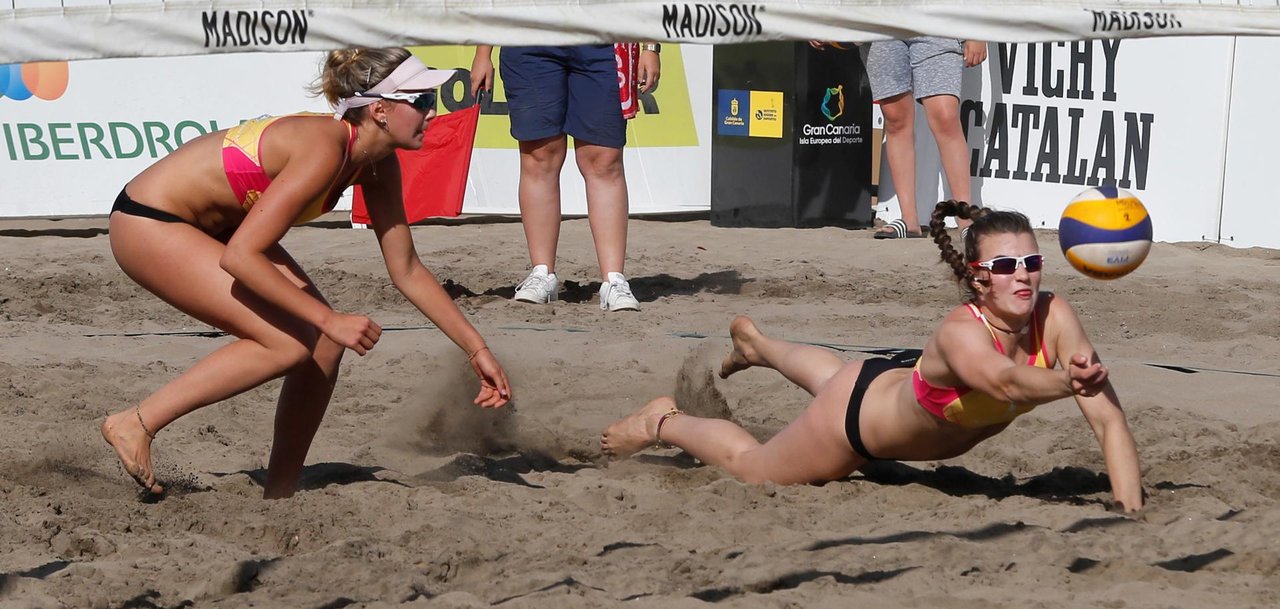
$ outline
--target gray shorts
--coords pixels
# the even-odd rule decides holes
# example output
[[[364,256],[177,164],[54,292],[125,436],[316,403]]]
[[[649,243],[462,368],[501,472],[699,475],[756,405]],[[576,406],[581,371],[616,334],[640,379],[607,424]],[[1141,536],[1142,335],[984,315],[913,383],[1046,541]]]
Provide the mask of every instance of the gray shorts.
[[[960,40],[934,37],[918,37],[905,40],[896,40],[872,43],[867,60],[867,69],[874,100],[878,101],[910,91],[917,100],[931,96],[945,94],[959,97],[961,90],[961,78],[964,65],[963,44]]]

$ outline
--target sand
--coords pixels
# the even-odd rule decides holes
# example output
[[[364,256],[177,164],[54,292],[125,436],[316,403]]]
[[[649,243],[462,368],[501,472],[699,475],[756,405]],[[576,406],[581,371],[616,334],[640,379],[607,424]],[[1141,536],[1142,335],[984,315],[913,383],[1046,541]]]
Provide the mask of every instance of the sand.
[[[751,369],[722,382],[710,374],[729,347],[726,327],[735,314],[749,314],[772,336],[835,345],[851,360],[876,347],[920,347],[959,294],[927,240],[875,241],[868,231],[717,229],[704,220],[632,223],[628,269],[643,312],[605,315],[595,302],[595,260],[585,220],[565,222],[558,271],[569,282],[562,303],[535,307],[508,301],[527,264],[521,226],[510,222],[414,227],[422,259],[456,294],[511,376],[517,399],[505,410],[485,413],[469,404],[476,385],[462,355],[390,286],[370,231],[308,226],[291,231],[284,242],[339,310],[368,313],[389,331],[367,357],[348,354],[337,391],[308,460],[301,493],[285,501],[260,500],[278,382],[204,409],[165,429],[152,449],[168,495],[145,501],[97,432],[104,414],[134,403],[226,341],[134,285],[113,262],[103,219],[0,222],[0,479],[0,604],[4,607],[608,607],[993,607],[1276,607],[1280,597],[1280,279],[1280,251],[1159,243],[1137,273],[1112,283],[1086,279],[1065,265],[1051,231],[1038,234],[1049,264],[1043,284],[1074,304],[1111,371],[1138,444],[1149,505],[1134,517],[1113,512],[1100,449],[1071,400],[1045,405],[962,458],[936,463],[886,464],[822,486],[747,486],[674,450],[651,450],[612,465],[599,459],[598,435],[603,426],[659,395],[677,393],[686,408],[733,418],[762,439],[779,430],[807,404],[807,395],[770,370]]]

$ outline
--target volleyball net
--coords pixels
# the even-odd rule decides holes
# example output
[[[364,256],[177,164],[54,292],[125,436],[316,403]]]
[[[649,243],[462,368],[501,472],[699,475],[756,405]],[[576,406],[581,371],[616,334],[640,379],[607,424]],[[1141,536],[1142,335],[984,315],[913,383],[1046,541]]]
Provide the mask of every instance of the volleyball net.
[[[93,58],[167,56],[260,51],[316,51],[352,46],[411,46],[445,44],[565,45],[633,41],[714,44],[785,40],[871,41],[925,35],[1002,42],[1029,42],[1138,37],[1224,35],[1280,35],[1280,0],[1224,0],[1220,2],[1097,0],[758,0],[751,2],[665,2],[650,0],[306,0],[273,2],[158,0],[0,0],[0,64]]]

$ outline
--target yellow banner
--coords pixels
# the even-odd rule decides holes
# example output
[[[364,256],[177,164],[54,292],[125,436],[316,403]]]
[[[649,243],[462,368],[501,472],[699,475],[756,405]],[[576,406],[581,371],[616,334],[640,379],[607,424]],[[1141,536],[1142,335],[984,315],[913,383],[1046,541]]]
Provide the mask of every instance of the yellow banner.
[[[679,45],[664,45],[661,57],[661,76],[659,88],[651,94],[640,95],[640,111],[636,118],[628,121],[627,147],[697,147],[698,139],[693,120],[685,67]],[[475,46],[441,46],[411,47],[411,51],[427,65],[437,68],[455,68],[459,70],[456,76],[441,88],[440,114],[472,106],[476,102],[470,93],[470,69],[475,51]],[[515,149],[519,145],[511,136],[504,89],[499,72],[499,51],[495,48],[492,57],[495,67],[493,98],[482,110],[474,147],[485,149]]]
[[[748,135],[752,137],[783,138],[783,93],[777,92],[751,90],[750,95],[750,113],[748,117]]]

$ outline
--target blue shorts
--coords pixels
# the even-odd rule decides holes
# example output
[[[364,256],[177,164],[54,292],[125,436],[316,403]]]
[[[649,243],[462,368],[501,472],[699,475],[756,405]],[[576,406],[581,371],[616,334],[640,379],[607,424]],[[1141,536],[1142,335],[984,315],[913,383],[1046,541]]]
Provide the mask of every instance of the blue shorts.
[[[582,45],[566,47],[535,46],[531,47],[500,47],[499,63],[509,111],[512,136],[519,141],[531,141],[567,134],[578,141],[614,148],[622,148],[626,141],[626,120],[622,117],[616,63],[613,45]]]

